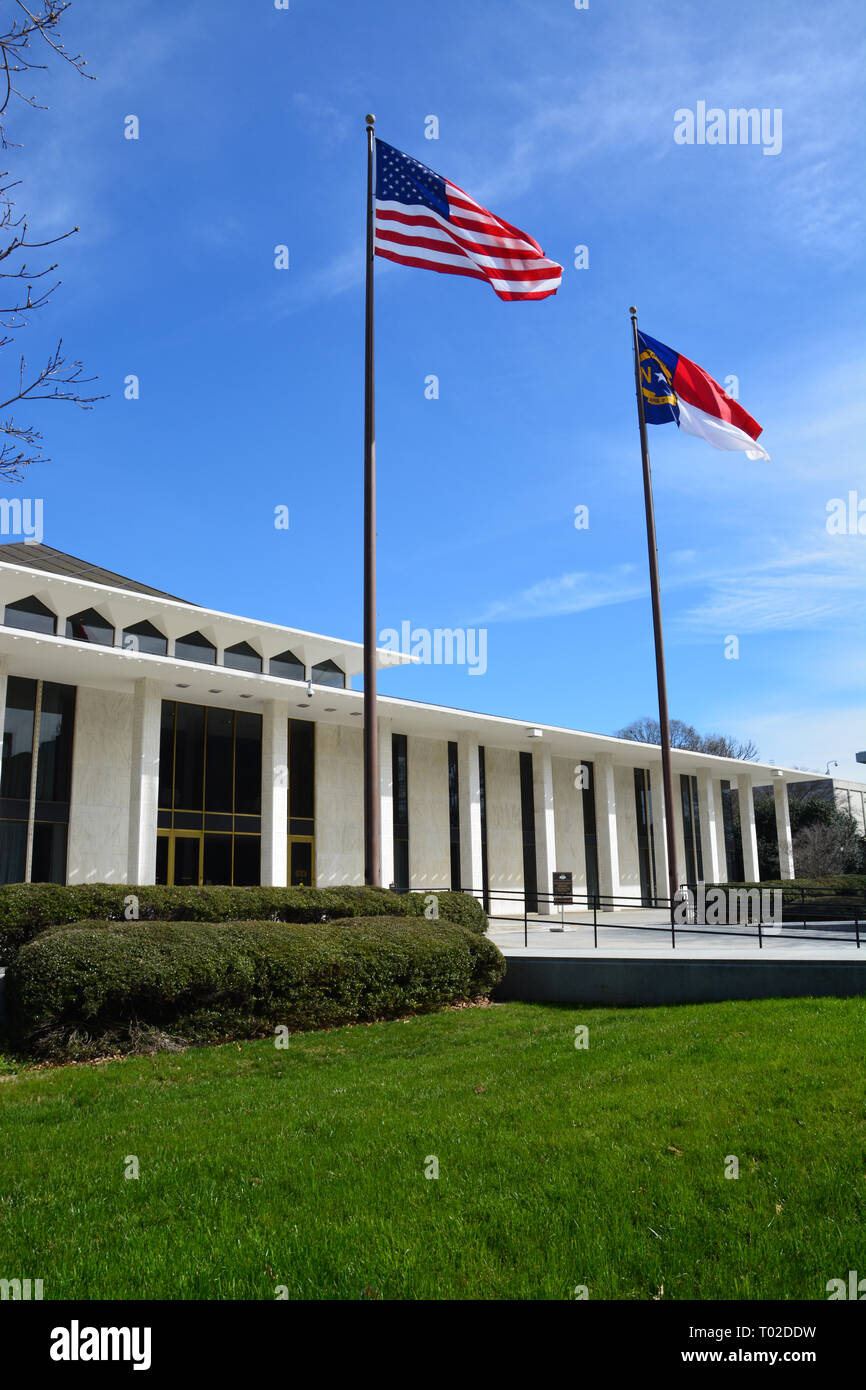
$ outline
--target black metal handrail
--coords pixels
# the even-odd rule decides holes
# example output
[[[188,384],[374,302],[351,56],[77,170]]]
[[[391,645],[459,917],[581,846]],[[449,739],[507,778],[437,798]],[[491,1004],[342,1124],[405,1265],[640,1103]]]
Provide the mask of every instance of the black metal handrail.
[[[743,937],[750,927],[755,926],[759,948],[763,949],[765,928],[772,926],[774,939],[834,941],[850,944],[850,933],[844,936],[832,935],[825,930],[818,933],[808,933],[809,920],[804,909],[802,930],[787,932],[779,930],[775,919],[766,920],[763,911],[763,895],[758,885],[683,884],[694,892],[701,886],[708,890],[718,888],[733,894],[758,892],[758,919],[756,923],[748,915],[745,920],[721,926],[676,921],[676,909],[686,900],[654,897],[648,902],[624,895],[572,891],[568,902],[551,894],[536,892],[532,896],[536,904],[535,910],[529,911],[527,893],[521,889],[463,889],[459,890],[480,900],[521,903],[522,907],[524,946],[528,947],[529,917],[554,916],[556,912],[540,913],[537,905],[546,902],[560,909],[560,919],[565,927],[565,907],[592,912],[594,947],[598,949],[599,913],[619,908],[667,910],[670,918],[669,926],[630,922],[619,924],[601,922],[601,928],[611,930],[622,929],[670,933],[672,949],[677,947],[677,932],[698,935]],[[832,925],[850,925],[858,951],[861,944],[861,922],[866,922],[866,895],[860,900],[853,894],[838,894],[829,889],[824,891],[817,890],[817,896],[827,899],[840,896],[846,908],[851,907],[850,915],[832,919]],[[810,890],[792,888],[792,892],[800,891],[802,907],[808,903]],[[784,891],[777,888],[764,888],[763,892]],[[752,907],[750,897],[745,907]]]

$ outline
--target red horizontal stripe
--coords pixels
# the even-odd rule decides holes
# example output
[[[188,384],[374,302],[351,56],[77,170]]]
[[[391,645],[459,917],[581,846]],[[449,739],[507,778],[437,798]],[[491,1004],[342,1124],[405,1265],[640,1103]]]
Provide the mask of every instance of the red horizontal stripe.
[[[673,379],[674,390],[688,403],[719,419],[734,425],[756,440],[762,431],[762,427],[734,400],[727,396],[721,387],[701,368],[680,353]]]
[[[446,219],[433,215],[426,211],[406,214],[388,209],[377,208],[376,220],[399,222],[406,225],[435,228],[452,235],[463,244],[478,249],[478,244],[471,242],[469,238],[462,235],[465,230],[476,235],[484,234],[495,238],[500,243],[515,240],[519,243],[519,254],[525,254],[530,258],[537,258],[534,246],[519,233],[513,235],[513,229],[505,231],[501,225],[493,222],[483,224],[459,218]],[[496,254],[496,246],[488,246],[487,254]],[[505,247],[510,254],[515,248]]]
[[[466,266],[453,266],[399,254],[389,251],[376,244],[375,254],[404,265],[412,267],[429,269],[442,273],[456,274],[484,280],[490,278],[480,269],[472,267],[472,262],[467,262]]]
[[[536,256],[529,260],[516,256],[498,255],[492,248],[474,245],[469,248],[479,255],[494,261],[494,267],[480,266],[483,271],[491,270],[503,272],[496,278],[533,279],[550,279],[555,273],[555,267],[549,265],[538,267]],[[377,245],[384,242],[416,247],[420,249],[438,251],[444,254],[465,254],[464,244],[446,242],[378,228],[376,232]]]
[[[453,266],[399,254],[376,245],[375,254],[397,263],[412,267],[429,269],[441,273],[461,275],[488,281],[499,298],[505,301],[515,301],[527,299],[542,299],[556,293],[556,288],[540,291],[504,290],[492,281],[501,281],[508,278],[493,271],[486,273],[481,268],[473,268],[471,261],[467,260],[466,266]],[[525,276],[515,276],[515,282],[525,278]],[[547,278],[554,278],[549,274]]]
[[[448,196],[451,203],[484,212],[489,216],[494,216],[479,205],[463,190],[446,179],[446,184],[449,191]],[[500,219],[496,219],[507,232],[523,239],[536,249],[539,255],[544,255],[543,250],[537,242],[521,230],[514,227]],[[460,194],[459,198],[453,196],[450,190],[454,190],[454,194]]]

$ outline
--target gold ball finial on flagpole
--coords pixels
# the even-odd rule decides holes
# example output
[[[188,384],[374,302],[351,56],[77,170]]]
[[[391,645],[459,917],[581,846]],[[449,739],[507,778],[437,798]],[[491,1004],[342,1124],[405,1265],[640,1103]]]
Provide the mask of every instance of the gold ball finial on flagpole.
[[[370,126],[374,125],[376,118],[374,114],[367,114],[365,118],[366,123]]]
[[[635,306],[630,306],[629,311],[630,315],[635,319],[637,315],[637,310]]]

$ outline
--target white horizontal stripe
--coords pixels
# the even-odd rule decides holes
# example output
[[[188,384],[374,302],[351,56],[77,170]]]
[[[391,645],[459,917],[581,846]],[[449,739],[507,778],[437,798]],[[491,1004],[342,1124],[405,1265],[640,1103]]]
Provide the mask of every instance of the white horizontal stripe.
[[[551,278],[532,280],[522,279],[518,270],[511,276],[506,277],[478,266],[475,258],[468,256],[448,256],[422,248],[377,241],[376,248],[390,256],[407,258],[421,267],[435,268],[441,266],[446,269],[476,265],[480,276],[488,280],[492,287],[511,291],[540,292],[552,292],[560,286],[562,277],[559,266],[555,267],[557,273]]]
[[[521,291],[539,294],[543,292],[551,292],[559,288],[561,281],[561,275],[557,275],[553,278],[525,281],[517,279],[501,280],[497,278],[491,278],[490,282],[493,287],[514,291]]]
[[[458,248],[450,249],[453,244],[444,239],[442,251],[424,246],[414,247],[401,242],[393,242],[382,236],[377,228],[376,244],[399,253],[410,254],[415,253],[420,257],[444,264],[460,264],[468,260],[485,269],[518,275],[528,269],[544,269],[548,266],[553,269],[553,264],[535,256],[530,262],[525,258],[487,256],[467,251],[460,252]]]
[[[377,226],[393,226],[394,230],[402,230],[410,235],[412,224],[389,219],[387,213],[396,211],[410,217],[416,212],[420,216],[434,218],[446,235],[460,241],[474,241],[480,244],[512,250],[526,257],[538,258],[538,253],[533,245],[520,238],[516,238],[503,231],[501,235],[458,227],[431,208],[425,206],[376,201],[377,212],[386,214],[384,218],[377,219]],[[419,235],[435,236],[436,228],[418,226]],[[488,216],[487,221],[494,220]]]
[[[692,405],[687,405],[680,396],[678,400],[680,428],[687,434],[703,439],[719,450],[743,450],[750,459],[770,460],[770,456],[760,443],[754,440],[744,431]]]

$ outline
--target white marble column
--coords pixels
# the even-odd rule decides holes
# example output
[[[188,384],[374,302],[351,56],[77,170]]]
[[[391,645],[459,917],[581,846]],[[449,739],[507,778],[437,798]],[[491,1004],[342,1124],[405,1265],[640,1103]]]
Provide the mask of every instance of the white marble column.
[[[740,774],[737,778],[737,782],[745,882],[760,882],[756,827],[751,776]]]
[[[774,780],[774,793],[776,824],[779,852],[780,878],[785,879],[793,879],[795,875],[792,837],[787,784],[782,776]]]
[[[162,695],[160,681],[143,678],[135,682],[133,704],[133,724],[130,775],[129,830],[127,865],[127,882],[133,885],[146,885],[155,883],[156,865],[156,844]]]
[[[556,858],[555,818],[552,761],[550,749],[543,747],[533,752],[533,790],[537,878],[539,898],[539,911],[552,912],[553,875]]]
[[[261,797],[261,885],[286,887],[288,875],[288,795],[289,779],[288,702],[280,700],[270,700],[263,703]]]
[[[386,890],[395,879],[394,852],[392,722],[390,718],[379,718],[378,724],[380,813],[380,882]],[[412,838],[411,811],[410,806],[410,847]]]
[[[479,745],[477,740],[461,735],[458,739],[458,789],[459,809],[461,886],[464,891],[472,890],[480,902],[483,895],[483,880],[480,791]]]
[[[720,869],[718,845],[716,801],[711,771],[699,771],[698,776],[698,786],[699,808],[704,881],[711,883],[719,883],[723,878]]]
[[[614,770],[613,757],[609,754],[601,754],[594,759],[595,787],[595,799],[599,884],[600,896],[621,897],[621,887],[619,867]]]

